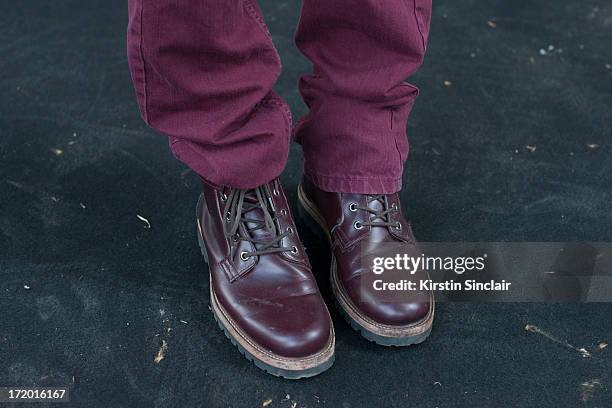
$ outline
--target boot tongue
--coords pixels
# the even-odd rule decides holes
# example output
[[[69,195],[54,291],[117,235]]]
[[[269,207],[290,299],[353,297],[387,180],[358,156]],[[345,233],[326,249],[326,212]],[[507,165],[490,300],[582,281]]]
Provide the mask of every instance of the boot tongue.
[[[368,203],[368,207],[373,210],[379,212],[380,212],[384,211],[385,207],[383,202],[384,198],[380,198],[372,201]],[[387,220],[383,218],[385,217],[377,217],[373,215],[372,213],[370,217],[372,222],[384,222]],[[368,201],[370,198],[370,196],[368,196]]]
[[[247,229],[251,230],[249,233],[253,239],[270,239],[276,237],[277,230],[271,231],[265,226],[265,214],[263,209],[259,206],[243,213],[243,217],[248,220],[252,220],[255,222],[246,222]],[[245,195],[244,200],[245,204],[243,207],[260,204],[256,194],[253,189]],[[269,205],[268,208],[272,217],[274,216]],[[258,229],[253,230],[254,228]]]
[[[369,242],[381,242],[386,241],[389,236],[389,233],[387,227],[375,226],[371,226],[369,237]],[[372,201],[368,203],[368,207],[377,212],[382,212],[385,208],[384,203],[380,200],[384,200],[384,198],[380,198]],[[369,214],[371,222],[382,222],[387,221],[383,218],[377,217],[373,214]],[[370,197],[368,195],[368,200]]]

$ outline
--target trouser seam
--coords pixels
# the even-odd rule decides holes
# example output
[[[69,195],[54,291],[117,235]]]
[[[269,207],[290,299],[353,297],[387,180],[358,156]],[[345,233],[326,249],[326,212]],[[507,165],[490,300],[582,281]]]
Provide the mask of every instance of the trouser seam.
[[[269,40],[269,44],[275,55],[281,70],[282,70],[282,62],[279,54],[272,40],[272,36],[264,20],[257,11],[251,0],[244,0],[244,7],[248,14],[255,20],[257,24],[267,37]],[[272,104],[281,108],[286,124],[285,131],[287,136],[291,136],[292,118],[291,111],[285,102],[278,96],[272,96],[261,100],[256,108],[265,104]]]
[[[417,28],[421,36],[424,51],[426,48],[426,41],[425,37],[421,28],[421,23],[419,22],[419,18],[417,10],[417,2],[418,1],[414,0],[414,12]]]
[[[145,63],[144,53],[143,48],[144,50],[143,29],[144,3],[143,0],[140,3],[139,34],[139,52],[140,62],[142,66],[143,82],[143,114],[145,122],[150,124],[149,118],[148,107],[147,75],[146,62]]]
[[[291,131],[292,116],[291,112],[286,103],[285,103],[277,96],[273,96],[262,99],[257,105],[256,108],[257,109],[262,106],[267,105],[274,105],[280,108],[285,120],[285,131],[288,136]]]
[[[327,176],[315,173],[305,166],[304,173],[305,177],[309,178],[317,187],[325,191],[365,194],[378,194],[383,193],[390,194],[401,190],[402,182],[402,177],[396,178],[390,178],[375,176],[371,177],[349,176]]]
[[[401,180],[401,177],[388,177],[390,178],[385,177],[373,176],[369,177],[349,176],[333,176],[321,174],[307,169],[306,172],[309,175],[323,178],[340,180],[355,181],[370,181],[374,180],[379,181],[396,181]]]
[[[272,38],[271,34],[264,20],[263,19],[256,10],[254,6],[251,2],[250,0],[244,0],[244,5],[247,12],[252,18],[256,20],[256,21],[260,27],[264,32],[269,39],[271,40]]]

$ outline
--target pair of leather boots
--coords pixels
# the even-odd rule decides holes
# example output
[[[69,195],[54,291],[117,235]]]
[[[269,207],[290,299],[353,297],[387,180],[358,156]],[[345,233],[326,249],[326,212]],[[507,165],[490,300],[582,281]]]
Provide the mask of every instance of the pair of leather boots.
[[[291,379],[315,376],[332,366],[335,356],[335,334],[329,312],[319,290],[279,179],[254,189],[248,190],[219,187],[202,180],[203,190],[197,206],[198,234],[201,250],[210,268],[210,303],[215,318],[226,335],[241,352],[258,367],[273,375]],[[388,301],[370,286],[363,284],[363,279],[370,271],[363,267],[361,248],[397,244],[407,252],[417,255],[418,249],[409,224],[403,217],[398,193],[374,195],[326,192],[317,187],[305,176],[298,188],[299,206],[318,227],[329,244],[332,252],[330,276],[331,288],[340,312],[354,329],[367,339],[383,346],[405,346],[422,342],[430,334],[434,313],[433,293],[418,290],[406,292],[400,300]]]

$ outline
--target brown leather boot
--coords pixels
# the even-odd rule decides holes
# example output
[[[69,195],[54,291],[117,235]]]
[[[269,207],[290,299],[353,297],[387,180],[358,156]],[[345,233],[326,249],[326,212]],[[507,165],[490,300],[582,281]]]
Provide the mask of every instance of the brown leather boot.
[[[320,294],[278,178],[267,184],[251,190],[221,188],[203,181],[203,191],[198,202],[197,213],[200,246],[210,269],[210,297],[213,314],[226,335],[241,352],[258,367],[273,375],[293,379],[314,376],[329,368],[334,360],[335,336],[328,310]]]
[[[341,313],[355,330],[359,332],[366,338],[378,344],[388,346],[406,346],[424,341],[431,331],[434,314],[433,292],[417,290],[402,292],[400,297],[391,300],[368,284],[364,284],[364,280],[373,278],[372,271],[362,266],[362,249],[367,248],[371,251],[385,246],[398,248],[407,255],[418,257],[421,252],[413,236],[410,225],[403,217],[398,194],[370,195],[326,192],[317,187],[305,176],[298,190],[298,197],[301,207],[325,233],[332,249],[331,286]],[[416,282],[428,278],[426,272],[419,270],[409,279]]]

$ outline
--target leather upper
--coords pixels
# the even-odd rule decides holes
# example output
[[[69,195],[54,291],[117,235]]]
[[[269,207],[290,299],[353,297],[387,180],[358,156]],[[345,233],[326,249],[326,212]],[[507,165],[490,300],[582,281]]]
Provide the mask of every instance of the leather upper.
[[[431,294],[427,291],[402,291],[401,298],[395,297],[391,300],[380,292],[374,290],[371,285],[363,284],[363,279],[372,280],[372,271],[363,266],[362,253],[373,253],[383,246],[387,249],[396,249],[407,255],[417,257],[421,255],[421,251],[412,233],[410,224],[403,216],[398,193],[384,195],[386,206],[394,210],[389,213],[387,221],[393,225],[383,227],[362,225],[370,220],[372,214],[354,207],[368,207],[379,211],[384,209],[384,204],[377,200],[368,203],[368,195],[347,193],[327,192],[316,187],[308,177],[303,177],[302,187],[308,199],[314,203],[325,221],[331,236],[333,251],[336,263],[338,279],[354,304],[369,318],[379,323],[389,325],[408,325],[426,317],[430,309]],[[427,272],[419,270],[413,275],[407,275],[402,272],[405,277],[416,282],[423,279],[428,279]],[[386,276],[398,275],[397,271]]]
[[[212,287],[219,303],[241,330],[259,345],[278,355],[286,357],[303,357],[312,355],[323,349],[328,343],[332,334],[330,316],[318,289],[279,180],[268,183],[265,187],[270,199],[276,227],[279,232],[290,231],[280,245],[294,250],[277,253],[252,256],[244,260],[240,254],[256,251],[258,245],[232,237],[226,238],[224,232],[224,223],[229,221],[223,213],[228,189],[215,186],[203,180],[203,194],[198,207],[198,216],[209,259]],[[264,228],[249,232],[250,223],[244,222],[239,227],[236,234],[264,240],[271,233]],[[259,219],[262,215],[261,210],[253,210],[244,214],[247,219]]]

